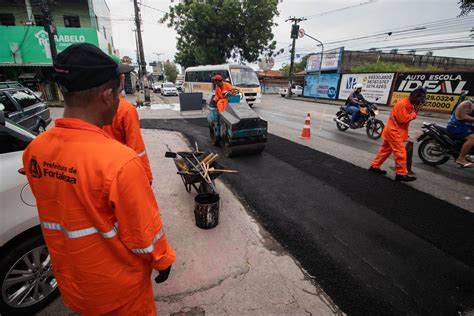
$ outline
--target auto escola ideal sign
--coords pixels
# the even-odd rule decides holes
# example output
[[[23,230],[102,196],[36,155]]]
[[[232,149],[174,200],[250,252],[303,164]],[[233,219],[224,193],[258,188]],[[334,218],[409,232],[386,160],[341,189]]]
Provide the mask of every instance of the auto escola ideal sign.
[[[426,105],[422,109],[426,111],[451,113],[458,101],[460,96],[464,92],[469,97],[474,97],[474,73],[470,72],[461,72],[457,73],[399,73],[395,83],[390,104],[393,105],[400,100],[408,96],[410,92],[420,86],[426,88],[428,93]]]

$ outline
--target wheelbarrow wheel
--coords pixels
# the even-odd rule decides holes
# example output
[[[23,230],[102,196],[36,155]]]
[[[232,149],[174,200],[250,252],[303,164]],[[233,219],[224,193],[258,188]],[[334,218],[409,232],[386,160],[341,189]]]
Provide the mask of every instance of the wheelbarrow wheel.
[[[217,146],[221,145],[220,144],[220,141],[214,130],[215,129],[211,126],[209,126],[210,136],[212,145]]]

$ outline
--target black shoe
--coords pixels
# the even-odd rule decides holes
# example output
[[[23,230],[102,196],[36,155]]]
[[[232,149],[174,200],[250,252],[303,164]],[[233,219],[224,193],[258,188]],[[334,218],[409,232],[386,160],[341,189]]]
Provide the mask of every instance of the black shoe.
[[[350,123],[349,125],[351,129],[357,129],[357,125],[354,123]]]
[[[413,176],[405,175],[399,175],[397,174],[395,178],[395,181],[406,182],[411,182],[416,180],[417,178]]]
[[[383,170],[379,169],[381,168],[375,168],[371,167],[367,170],[370,172],[377,174],[386,175],[387,173],[387,171]]]

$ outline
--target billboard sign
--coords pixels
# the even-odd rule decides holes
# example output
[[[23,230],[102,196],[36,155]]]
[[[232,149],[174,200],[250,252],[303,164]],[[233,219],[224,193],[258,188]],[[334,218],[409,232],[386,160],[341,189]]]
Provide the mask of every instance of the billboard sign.
[[[52,64],[52,61],[48,35],[43,27],[27,26],[0,26],[0,63],[39,64]],[[85,42],[100,46],[96,28],[73,28],[57,27],[57,35],[55,35],[55,40],[58,53],[62,51],[73,44]]]
[[[341,80],[339,91],[338,98],[345,101],[354,90],[354,86],[359,83],[363,85],[362,94],[367,101],[372,102],[376,102],[382,104],[388,104],[391,88],[395,75],[394,73],[367,73],[363,74],[343,74]]]
[[[321,71],[327,71],[338,70],[342,55],[343,48],[340,48],[324,52],[321,67]],[[311,72],[319,72],[319,65],[321,61],[321,54],[314,54],[309,56],[307,63],[306,72],[310,73]]]
[[[468,97],[474,97],[474,72],[459,72],[457,73],[398,73],[392,94],[390,103],[392,106],[397,102],[402,99],[419,86],[424,86],[428,91],[426,105],[422,108],[425,111],[451,113],[458,101],[461,94],[465,92]]]
[[[318,98],[332,99],[336,99],[337,91],[340,75],[338,74],[322,74],[319,84],[318,93]],[[303,96],[310,97],[316,97],[316,93],[318,74],[309,74],[305,76],[305,81],[303,93]]]

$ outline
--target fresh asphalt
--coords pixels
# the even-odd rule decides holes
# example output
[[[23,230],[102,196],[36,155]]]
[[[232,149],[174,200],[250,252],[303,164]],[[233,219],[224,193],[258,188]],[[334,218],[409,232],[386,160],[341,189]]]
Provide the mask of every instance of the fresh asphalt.
[[[302,265],[305,270],[316,280],[343,311],[350,314],[427,314],[451,315],[474,308],[474,214],[391,179],[369,173],[365,170],[337,158],[271,134],[264,154],[225,159],[221,154],[221,161],[227,167],[239,170],[239,174],[226,176],[224,180],[239,194],[263,225]],[[141,121],[142,128],[175,130],[184,133],[192,143],[197,140],[201,150],[211,150],[220,154],[221,150],[210,144],[206,119],[186,119],[172,120],[146,119]]]

